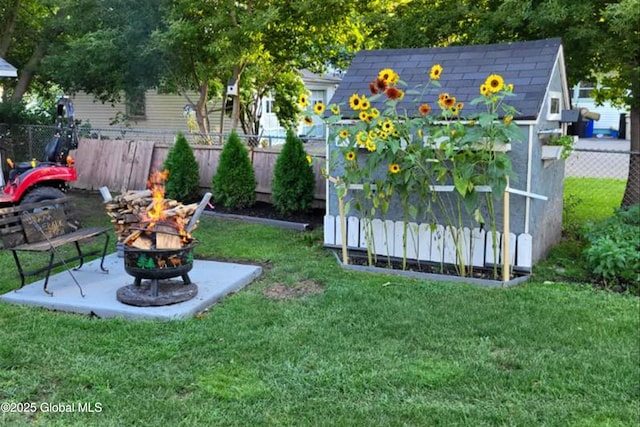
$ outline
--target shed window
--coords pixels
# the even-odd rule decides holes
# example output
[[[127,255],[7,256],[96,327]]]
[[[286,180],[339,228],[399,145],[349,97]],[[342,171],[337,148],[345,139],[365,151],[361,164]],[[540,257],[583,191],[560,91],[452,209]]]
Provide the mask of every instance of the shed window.
[[[562,101],[561,92],[549,92],[547,120],[558,121],[561,119]]]

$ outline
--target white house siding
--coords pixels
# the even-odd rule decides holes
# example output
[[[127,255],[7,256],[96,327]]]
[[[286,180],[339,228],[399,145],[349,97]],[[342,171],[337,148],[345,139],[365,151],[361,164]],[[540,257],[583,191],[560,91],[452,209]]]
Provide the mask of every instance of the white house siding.
[[[602,105],[596,105],[594,98],[580,97],[581,91],[581,86],[578,84],[572,88],[573,98],[573,108],[576,109],[586,108],[590,111],[600,114],[600,119],[594,122],[594,136],[598,134],[609,135],[613,129],[613,131],[619,131],[620,114],[626,113],[628,117],[628,109],[613,106],[610,102],[606,102]],[[627,132],[625,137],[629,138],[629,133]]]

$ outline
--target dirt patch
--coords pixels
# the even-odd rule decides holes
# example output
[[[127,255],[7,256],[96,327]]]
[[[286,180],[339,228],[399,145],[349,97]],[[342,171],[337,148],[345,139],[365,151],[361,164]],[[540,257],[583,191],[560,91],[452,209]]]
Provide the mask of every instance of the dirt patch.
[[[279,300],[300,299],[310,295],[314,295],[322,293],[324,290],[324,285],[318,283],[312,280],[305,280],[294,285],[287,285],[280,283],[272,285],[263,291],[266,298]]]

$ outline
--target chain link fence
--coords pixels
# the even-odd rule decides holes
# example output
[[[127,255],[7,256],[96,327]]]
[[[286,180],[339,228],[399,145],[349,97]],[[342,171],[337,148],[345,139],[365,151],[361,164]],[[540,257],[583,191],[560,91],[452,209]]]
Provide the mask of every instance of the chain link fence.
[[[640,182],[640,153],[630,151],[629,141],[606,139],[602,140],[580,140],[570,157],[565,162],[565,207],[572,211],[569,216],[573,218],[578,222],[587,222],[601,220],[613,214],[615,209],[620,207],[628,181],[635,183]]]

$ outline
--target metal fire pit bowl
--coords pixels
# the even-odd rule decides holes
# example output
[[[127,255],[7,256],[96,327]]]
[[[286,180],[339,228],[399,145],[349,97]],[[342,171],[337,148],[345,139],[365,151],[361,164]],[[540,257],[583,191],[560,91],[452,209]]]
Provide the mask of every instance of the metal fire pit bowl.
[[[192,283],[188,275],[193,266],[193,248],[197,245],[195,241],[179,249],[140,249],[127,246],[124,247],[124,261],[125,271],[135,278],[134,283],[118,289],[116,298],[121,302],[129,305],[142,306],[162,306],[186,301],[196,296],[198,291],[196,284]],[[166,280],[180,276],[183,280]]]

